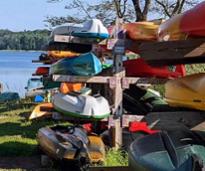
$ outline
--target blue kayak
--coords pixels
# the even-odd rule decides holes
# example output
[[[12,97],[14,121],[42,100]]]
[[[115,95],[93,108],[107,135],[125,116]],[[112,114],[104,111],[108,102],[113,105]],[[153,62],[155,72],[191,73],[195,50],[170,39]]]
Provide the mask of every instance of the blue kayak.
[[[99,74],[102,70],[102,65],[99,59],[92,53],[86,53],[79,56],[72,58],[65,58],[59,61],[52,65],[51,66],[50,70],[50,74],[69,75],[74,75],[87,76],[91,76]]]

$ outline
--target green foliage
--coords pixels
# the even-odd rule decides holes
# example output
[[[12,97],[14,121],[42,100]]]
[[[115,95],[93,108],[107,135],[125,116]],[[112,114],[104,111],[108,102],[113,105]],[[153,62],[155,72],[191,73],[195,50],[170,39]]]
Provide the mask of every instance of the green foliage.
[[[128,154],[126,152],[118,150],[112,149],[110,149],[107,153],[105,162],[104,163],[105,166],[128,166]]]
[[[196,73],[205,73],[205,64],[194,64],[192,65],[186,65],[186,70],[188,75]]]
[[[17,32],[13,32],[9,30],[0,30],[0,50],[42,50],[44,46],[48,43],[49,39],[50,32],[47,30],[41,30],[29,31]]]

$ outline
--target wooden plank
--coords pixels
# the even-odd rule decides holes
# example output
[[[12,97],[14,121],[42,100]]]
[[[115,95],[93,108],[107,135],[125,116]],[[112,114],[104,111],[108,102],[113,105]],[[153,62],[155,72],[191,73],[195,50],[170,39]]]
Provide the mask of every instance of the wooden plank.
[[[52,64],[53,62],[49,60],[32,60],[32,63],[39,63],[48,64]]]
[[[87,44],[93,44],[97,43],[96,44],[101,42],[103,41],[102,39],[90,38],[81,38],[72,36],[64,35],[54,35],[54,42],[68,43],[72,43]]]
[[[140,54],[142,58],[143,58],[149,63],[153,65],[166,65],[181,64],[200,63],[204,63],[205,61],[205,38],[201,39],[197,39],[187,40],[178,41],[158,42],[142,43],[139,50],[140,50]]]
[[[115,167],[91,167],[90,166],[89,171],[131,171],[129,167],[127,166],[117,166]]]
[[[89,76],[79,76],[63,75],[53,75],[53,81],[60,82],[71,82],[80,83],[78,82],[83,83],[109,83],[109,81],[110,77],[108,76],[93,76],[95,77]]]
[[[148,78],[150,77],[145,78],[135,77],[126,77],[122,78],[122,85],[123,89],[128,89],[130,84],[137,84],[139,86],[148,86],[152,84],[164,84],[170,79],[156,78],[152,77]]]

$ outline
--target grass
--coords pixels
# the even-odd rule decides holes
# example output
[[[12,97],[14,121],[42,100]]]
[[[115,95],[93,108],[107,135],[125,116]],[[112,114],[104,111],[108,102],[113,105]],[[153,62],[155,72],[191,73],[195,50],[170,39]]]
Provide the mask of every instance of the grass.
[[[15,156],[28,156],[35,155],[37,151],[37,147],[36,134],[39,128],[56,124],[55,122],[51,121],[40,121],[32,122],[27,120],[27,118],[31,112],[33,107],[32,105],[14,103],[13,105],[8,107],[5,103],[5,105],[1,105],[0,110],[0,156],[4,156],[8,157]]]
[[[34,107],[29,101],[29,103],[25,101],[21,101],[20,103],[16,103],[4,104],[0,105],[0,156],[7,157],[15,157],[19,156],[19,157],[23,156],[23,157],[27,156],[29,157],[38,155],[38,145],[36,139],[36,135],[39,128],[46,126],[50,126],[55,125],[61,122],[57,122],[51,120],[29,121],[27,119],[31,112]],[[124,166],[128,165],[128,161],[127,154],[124,152],[111,149],[108,151],[104,165],[107,166]],[[62,122],[60,124],[67,124]]]

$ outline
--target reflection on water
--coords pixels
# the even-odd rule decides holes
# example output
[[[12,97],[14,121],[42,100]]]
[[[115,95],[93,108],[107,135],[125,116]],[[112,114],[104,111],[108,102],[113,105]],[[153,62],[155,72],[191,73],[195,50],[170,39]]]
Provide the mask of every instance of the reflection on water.
[[[10,51],[0,51],[0,81],[3,85],[4,91],[14,91],[19,92],[19,93],[22,98],[25,94],[25,89],[28,79],[33,75],[31,74],[35,72],[35,69],[40,65],[36,64],[33,64],[32,61],[33,60],[37,59],[41,52],[26,52],[18,51],[20,52]]]

